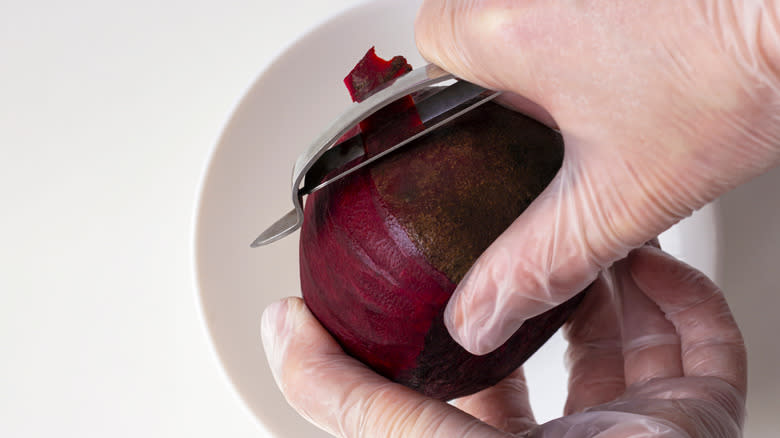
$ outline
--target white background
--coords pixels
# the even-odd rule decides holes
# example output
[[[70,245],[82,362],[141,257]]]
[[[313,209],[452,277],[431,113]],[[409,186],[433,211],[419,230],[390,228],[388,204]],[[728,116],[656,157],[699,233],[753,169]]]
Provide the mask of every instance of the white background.
[[[348,0],[264,1],[163,0],[105,1],[0,0],[0,299],[0,436],[5,437],[253,437],[262,436],[258,425],[238,397],[219,366],[199,314],[192,274],[192,219],[200,176],[210,151],[239,98],[273,57],[306,29],[355,1]]]
[[[264,436],[261,428],[239,400],[216,360],[200,317],[192,273],[192,217],[200,177],[210,151],[236,102],[274,55],[310,27],[357,0],[241,1],[162,1],[107,2],[75,0],[69,2],[0,0],[0,327],[0,437]],[[750,436],[773,436],[780,421],[780,348],[777,343],[780,272],[780,173],[775,171],[726,196],[721,205],[724,226],[721,284],[726,287],[748,343],[751,361]]]

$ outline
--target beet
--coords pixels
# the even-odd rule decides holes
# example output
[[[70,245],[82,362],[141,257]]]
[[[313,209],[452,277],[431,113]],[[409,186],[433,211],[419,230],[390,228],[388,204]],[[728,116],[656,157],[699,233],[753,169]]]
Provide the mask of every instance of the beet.
[[[559,134],[539,122],[489,102],[390,155],[308,196],[300,243],[300,272],[304,300],[315,316],[347,352],[387,378],[444,401],[467,395],[497,383],[528,359],[567,319],[581,299],[581,294],[567,302],[528,321],[500,348],[484,356],[473,356],[452,340],[443,323],[443,311],[456,285],[476,259],[549,183],[561,166],[564,145]],[[423,128],[411,97],[407,97],[376,114],[360,126],[360,135],[369,158]],[[412,69],[401,56],[386,62],[376,56],[373,47],[344,81],[355,100],[362,100],[380,85]],[[393,122],[393,130],[378,128]]]

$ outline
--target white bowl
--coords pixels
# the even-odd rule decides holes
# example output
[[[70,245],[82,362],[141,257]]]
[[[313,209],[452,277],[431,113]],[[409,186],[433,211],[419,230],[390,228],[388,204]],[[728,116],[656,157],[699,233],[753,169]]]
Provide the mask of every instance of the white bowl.
[[[268,304],[285,296],[299,295],[297,233],[266,247],[250,249],[249,244],[262,230],[291,209],[290,176],[294,160],[308,145],[351,102],[341,80],[372,44],[383,58],[403,53],[414,67],[424,64],[413,41],[413,23],[419,1],[379,0],[363,4],[334,17],[306,34],[288,48],[263,72],[235,110],[212,154],[202,187],[196,227],[196,272],[204,318],[220,360],[240,396],[272,436],[327,436],[297,415],[287,404],[275,384],[267,364],[260,340],[260,315]],[[545,421],[560,415],[565,396],[567,375],[561,358],[566,345],[560,336],[556,336],[525,366],[538,421]],[[717,220],[713,208],[706,208],[662,236],[662,244],[669,250],[712,275],[716,273]]]

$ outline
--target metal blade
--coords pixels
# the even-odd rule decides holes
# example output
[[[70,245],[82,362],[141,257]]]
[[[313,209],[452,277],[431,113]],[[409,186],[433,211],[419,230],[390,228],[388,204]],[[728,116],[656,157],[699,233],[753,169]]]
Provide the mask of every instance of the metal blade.
[[[431,63],[412,71],[385,85],[360,103],[354,103],[300,155],[293,166],[292,185],[292,201],[295,209],[284,216],[261,234],[250,246],[255,247],[272,242],[297,230],[303,224],[303,195],[313,192],[375,161],[478,106],[496,97],[499,93],[485,90],[475,85],[459,80],[437,92],[434,86],[455,79],[451,74]],[[425,130],[407,139],[378,155],[349,168],[349,164],[363,155],[362,141],[360,137],[350,139],[334,147],[335,143],[353,127],[391,103],[407,95],[417,96],[416,105],[418,113],[426,126]],[[345,170],[328,180],[322,180],[338,169]],[[390,126],[383,129],[394,129]]]
[[[299,191],[300,196],[310,194],[366,166],[404,146],[478,106],[490,101],[497,96],[498,92],[490,91],[468,82],[459,81],[449,87],[445,87],[415,104],[417,112],[424,124],[434,122],[424,130],[410,137],[369,159],[359,163],[326,180],[323,179],[333,171],[344,168],[349,163],[363,155],[362,143],[358,144],[359,136],[354,137],[331,148],[317,160],[306,174],[303,187]],[[383,129],[394,129],[391,124]],[[375,135],[381,136],[381,131]]]

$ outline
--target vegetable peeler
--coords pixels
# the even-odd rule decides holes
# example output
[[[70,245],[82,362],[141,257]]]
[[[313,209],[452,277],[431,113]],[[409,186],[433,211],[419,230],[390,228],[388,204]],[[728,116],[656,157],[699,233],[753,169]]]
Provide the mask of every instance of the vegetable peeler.
[[[301,227],[304,218],[302,198],[372,163],[498,96],[500,92],[486,89],[456,77],[433,64],[428,64],[407,73],[386,84],[363,101],[354,103],[339,117],[299,156],[294,165],[292,177],[292,200],[294,208],[261,233],[251,244],[253,248],[271,243],[292,233]],[[351,167],[347,165],[364,154],[362,144],[353,137],[336,145],[339,140],[354,127],[378,111],[401,98],[418,92],[415,98],[415,106],[425,129],[403,140],[386,150]],[[438,85],[448,81],[452,82],[445,86]],[[336,170],[342,170],[334,175]]]

